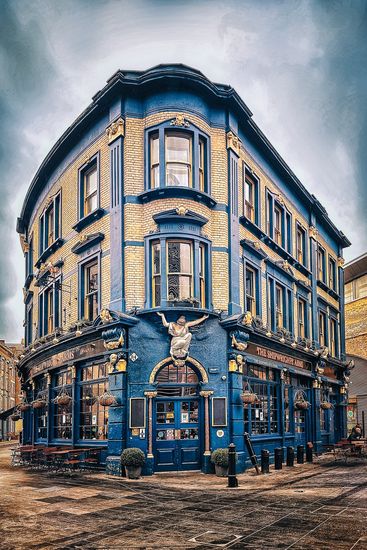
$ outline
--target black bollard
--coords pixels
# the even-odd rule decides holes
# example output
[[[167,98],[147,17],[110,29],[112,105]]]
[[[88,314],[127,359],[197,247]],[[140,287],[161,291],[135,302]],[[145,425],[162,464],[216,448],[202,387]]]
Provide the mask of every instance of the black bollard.
[[[288,449],[287,450],[286,465],[289,467],[293,467],[294,465],[294,459],[295,455],[294,451],[294,447],[290,446],[286,448]]]
[[[268,474],[269,472],[269,464],[270,454],[268,450],[263,449],[261,452],[261,470],[262,474]]]
[[[304,446],[302,445],[298,445],[297,448],[297,463],[299,464],[303,464],[304,462]]]
[[[235,444],[231,443],[228,448],[228,487],[233,488],[238,487],[238,481],[236,475],[236,449]]]
[[[283,449],[281,448],[275,448],[274,451],[274,465],[276,470],[280,470],[282,469],[283,453]]]
[[[313,461],[313,444],[312,442],[308,442],[306,446],[306,460],[308,463],[312,463]]]

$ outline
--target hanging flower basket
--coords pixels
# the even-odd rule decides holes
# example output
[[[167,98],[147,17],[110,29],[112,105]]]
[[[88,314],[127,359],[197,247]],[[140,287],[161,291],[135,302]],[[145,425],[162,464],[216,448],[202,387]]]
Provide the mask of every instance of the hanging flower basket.
[[[306,410],[309,408],[310,404],[306,399],[305,393],[302,391],[298,391],[295,396],[294,401],[294,406],[296,410]]]
[[[20,412],[24,412],[30,409],[31,408],[31,404],[28,402],[24,400],[18,406],[18,408]]]
[[[117,401],[115,397],[109,391],[105,391],[99,398],[99,402],[102,406],[107,407],[111,406],[115,406],[117,405]]]
[[[244,405],[253,404],[258,401],[258,399],[257,394],[254,393],[251,388],[249,383],[247,383],[247,387],[244,390],[240,397]]]
[[[56,404],[62,406],[68,406],[72,401],[72,397],[65,391],[67,390],[62,389],[60,393],[53,401]]]
[[[13,414],[9,416],[12,421],[17,421],[21,419],[21,416],[18,410],[15,410]]]
[[[331,409],[333,408],[333,404],[331,402],[327,401],[324,401],[320,403],[320,406],[321,408],[326,410]]]
[[[31,403],[33,409],[39,409],[44,407],[48,404],[47,403],[46,399],[40,398],[39,398],[35,400]]]

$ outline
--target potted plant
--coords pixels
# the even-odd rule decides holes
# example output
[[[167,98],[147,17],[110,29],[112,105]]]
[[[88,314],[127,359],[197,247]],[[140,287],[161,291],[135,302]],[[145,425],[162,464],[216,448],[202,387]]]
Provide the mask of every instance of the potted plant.
[[[26,398],[25,398],[19,403],[18,408],[20,412],[24,412],[30,409],[31,408],[31,404],[28,402]]]
[[[126,469],[128,479],[139,479],[141,472],[142,468],[145,463],[145,454],[141,449],[137,448],[128,448],[124,449],[121,455],[121,463]]]
[[[331,402],[326,400],[325,400],[320,403],[320,407],[325,410],[331,409],[333,406]]]
[[[39,409],[45,407],[47,403],[46,399],[41,397],[39,397],[33,401],[31,405],[32,405],[32,408],[37,409]]]
[[[215,472],[218,477],[226,477],[228,474],[228,448],[218,448],[212,452],[211,457],[211,461],[215,466]]]
[[[249,404],[254,404],[258,399],[257,395],[253,392],[249,383],[247,381],[247,383],[244,390],[240,397],[244,405]]]
[[[71,395],[63,388],[62,388],[60,392],[56,397],[54,400],[54,403],[58,405],[65,406],[69,405],[71,403],[72,399]]]
[[[16,409],[13,413],[13,414],[10,415],[10,419],[15,422],[16,421],[20,420],[21,418],[21,416],[19,410]]]

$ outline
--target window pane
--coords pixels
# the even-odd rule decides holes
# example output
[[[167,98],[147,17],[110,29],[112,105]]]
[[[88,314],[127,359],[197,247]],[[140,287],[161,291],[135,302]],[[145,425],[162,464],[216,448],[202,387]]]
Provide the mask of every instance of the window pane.
[[[168,273],[184,273],[191,274],[192,271],[191,266],[191,247],[190,243],[172,241],[168,241]]]
[[[85,188],[86,196],[88,196],[93,193],[97,191],[97,168],[96,166],[86,173],[85,178]]]
[[[174,162],[176,161],[190,164],[190,138],[186,136],[168,135],[166,138],[166,162]]]
[[[159,139],[158,135],[156,135],[151,138],[151,164],[153,165],[155,164],[159,164]]]
[[[167,185],[188,187],[190,182],[190,167],[186,165],[176,164],[168,164],[167,166],[166,173],[167,179],[166,183]]]
[[[350,282],[345,285],[345,302],[348,303],[353,300],[353,284],[354,283]]]
[[[356,292],[356,299],[361,298],[367,296],[367,275],[365,275],[355,280]]]

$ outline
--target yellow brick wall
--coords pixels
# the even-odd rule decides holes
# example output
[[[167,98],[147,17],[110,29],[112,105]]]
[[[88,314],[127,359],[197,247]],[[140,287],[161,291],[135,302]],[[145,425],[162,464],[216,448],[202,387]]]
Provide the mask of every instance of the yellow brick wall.
[[[345,305],[345,322],[346,344],[346,353],[359,356],[367,359],[367,297],[365,297],[351,302]]]

